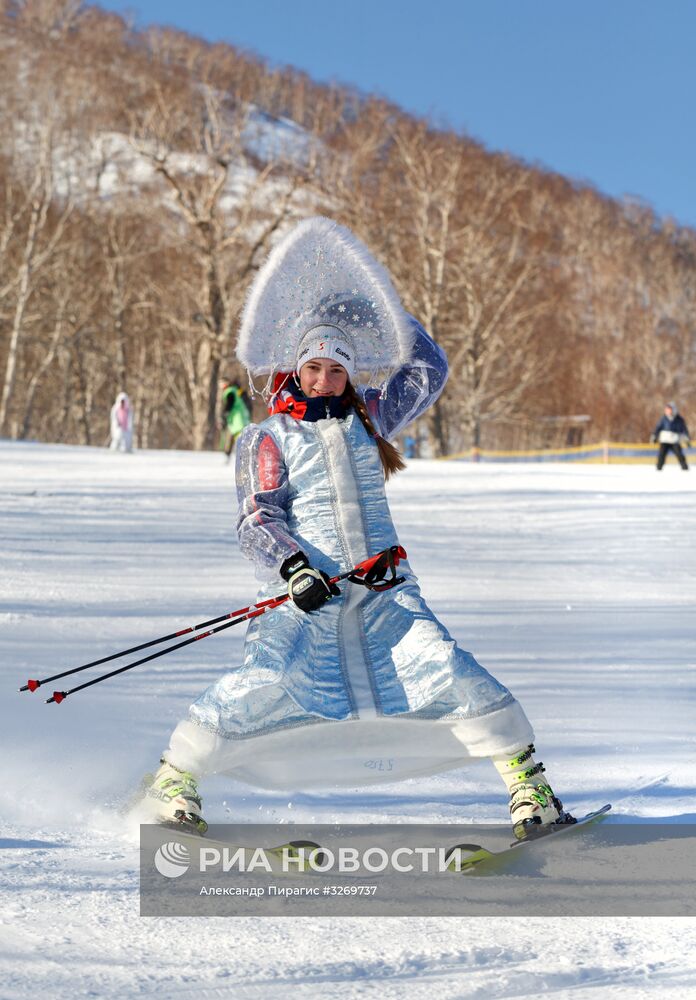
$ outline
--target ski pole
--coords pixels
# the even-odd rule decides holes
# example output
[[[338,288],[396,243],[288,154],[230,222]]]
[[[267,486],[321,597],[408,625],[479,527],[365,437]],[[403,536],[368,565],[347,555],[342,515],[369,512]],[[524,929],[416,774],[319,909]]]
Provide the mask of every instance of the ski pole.
[[[246,614],[249,611],[269,605],[276,605],[277,598],[272,598],[227,613],[197,624],[170,633],[161,637],[128,648],[84,664],[41,679],[29,679],[26,684],[19,688],[19,692],[36,690],[41,686],[50,682],[143,650],[162,643]],[[361,577],[367,575],[373,564],[381,559],[396,560],[396,565],[401,558],[406,558],[405,551],[397,545],[357,564],[352,572]]]
[[[59,703],[72,694],[138,666],[215,634],[234,625],[258,616],[286,602],[290,598],[287,593],[257,603],[239,611],[230,613],[159,639],[151,641],[94,662],[34,683],[44,683],[110,660],[134,651],[139,650],[218,622],[223,622],[216,627],[93,679],[67,691],[55,691],[46,703]],[[378,560],[382,559],[392,570],[392,580],[389,585],[393,586],[397,583],[402,582],[403,578],[396,578],[394,568],[400,560],[406,558],[406,551],[400,546],[393,546],[388,549],[359,563],[351,569],[330,579],[331,585],[349,578],[354,583],[366,582],[361,578],[369,577],[369,572]],[[382,586],[376,587],[369,583],[365,584],[372,589],[386,589]],[[28,685],[19,690],[36,690]]]
[[[52,696],[46,700],[46,704],[54,703],[58,704],[70,695],[105,680],[188,645],[217,633],[234,625],[262,614],[273,606],[278,606],[288,599],[287,595],[272,601],[265,602],[265,606],[256,609],[207,631],[171,646],[86,682],[68,691],[54,691]]]
[[[26,684],[19,688],[19,692],[28,691],[34,691],[41,686],[54,680],[80,672],[87,669],[139,651],[219,623],[246,613],[255,608],[271,603],[276,599],[270,599],[228,613],[186,628],[178,630],[167,635],[154,639],[76,667],[39,680],[35,679],[29,679]]]

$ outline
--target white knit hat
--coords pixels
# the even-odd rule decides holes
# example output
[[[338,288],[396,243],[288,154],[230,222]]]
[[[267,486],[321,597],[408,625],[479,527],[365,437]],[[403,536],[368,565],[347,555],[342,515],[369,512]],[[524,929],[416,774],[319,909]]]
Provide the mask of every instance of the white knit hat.
[[[412,354],[414,330],[386,271],[350,231],[327,218],[315,217],[299,223],[275,247],[253,281],[243,313],[236,356],[252,376],[292,371],[298,363],[301,346],[303,357],[307,337],[317,340],[341,341],[352,347],[352,365],[346,364],[347,358],[336,357],[353,376],[358,371],[390,374],[408,362]],[[331,335],[325,338],[320,335],[331,327]]]
[[[323,324],[310,329],[300,342],[295,362],[295,369],[298,373],[302,365],[313,359],[320,358],[327,358],[341,364],[347,370],[349,378],[354,378],[356,373],[356,354],[355,347],[344,332],[337,326]]]

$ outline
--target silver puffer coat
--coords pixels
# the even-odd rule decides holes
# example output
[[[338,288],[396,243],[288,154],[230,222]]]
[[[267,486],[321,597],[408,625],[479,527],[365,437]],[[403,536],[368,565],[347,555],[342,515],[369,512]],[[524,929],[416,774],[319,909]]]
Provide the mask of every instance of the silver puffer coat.
[[[349,583],[342,584],[342,594],[308,616],[290,602],[251,621],[247,633],[243,665],[210,687],[191,708],[191,720],[222,736],[243,737],[323,720],[365,719],[410,714],[428,718],[478,718],[513,703],[511,694],[482,668],[470,653],[461,650],[426,605],[408,563],[401,563],[398,573],[406,578],[398,587],[375,593]],[[398,542],[385,494],[384,479],[377,446],[353,410],[343,419],[331,418],[308,423],[280,413],[245,429],[237,444],[237,478],[239,502],[238,533],[242,551],[267,578],[258,600],[284,592],[279,567],[290,555],[303,550],[313,566],[333,576]],[[390,439],[436,400],[447,378],[447,363],[444,354],[419,325],[413,361],[395,374],[382,389],[361,390],[378,433]]]

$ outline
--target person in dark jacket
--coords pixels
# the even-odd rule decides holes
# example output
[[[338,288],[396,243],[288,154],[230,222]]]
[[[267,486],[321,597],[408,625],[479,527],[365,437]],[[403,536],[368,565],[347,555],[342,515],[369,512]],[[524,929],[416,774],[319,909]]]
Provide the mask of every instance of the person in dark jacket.
[[[657,470],[659,471],[663,468],[668,451],[673,451],[680,464],[682,470],[688,470],[687,462],[681,446],[683,442],[686,447],[690,447],[689,432],[685,420],[678,411],[675,403],[671,402],[665,405],[664,414],[657,424],[651,436],[651,442],[657,442],[659,446],[657,461]]]

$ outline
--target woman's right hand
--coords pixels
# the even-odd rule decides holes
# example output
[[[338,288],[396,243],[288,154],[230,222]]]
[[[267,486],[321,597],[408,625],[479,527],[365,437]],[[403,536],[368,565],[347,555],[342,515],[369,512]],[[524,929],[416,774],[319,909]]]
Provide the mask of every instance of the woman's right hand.
[[[336,585],[331,583],[327,574],[311,567],[307,558],[301,551],[283,562],[279,573],[288,583],[288,595],[298,608],[307,613],[317,610],[332,597],[340,595],[340,590]]]

